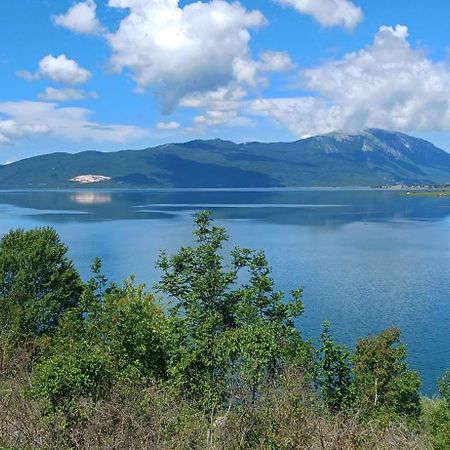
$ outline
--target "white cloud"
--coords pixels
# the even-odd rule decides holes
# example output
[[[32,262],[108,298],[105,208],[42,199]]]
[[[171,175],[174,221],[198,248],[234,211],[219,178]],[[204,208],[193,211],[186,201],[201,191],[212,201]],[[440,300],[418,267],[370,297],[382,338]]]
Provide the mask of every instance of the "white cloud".
[[[170,131],[179,129],[181,126],[182,125],[178,122],[174,121],[169,121],[171,122],[161,122],[157,123],[156,127],[159,131],[160,130]]]
[[[266,51],[261,54],[260,60],[257,64],[258,69],[263,72],[284,72],[289,71],[295,68],[295,65],[287,52]]]
[[[98,34],[102,32],[102,28],[96,16],[96,4],[94,0],[86,0],[86,1],[78,3],[73,6],[63,15],[57,15],[52,17],[53,22],[57,25],[63,27],[80,34]]]
[[[370,127],[419,132],[442,131],[450,131],[450,69],[446,63],[431,61],[422,51],[412,48],[408,40],[408,28],[397,24],[397,27],[381,27],[374,40],[373,44],[357,52],[347,54],[340,60],[329,61],[317,67],[301,71],[302,82],[301,87],[311,92],[310,96],[286,98],[262,99],[248,103],[248,109],[255,114],[271,117],[285,125],[296,135],[302,136],[333,131],[337,129],[357,130]]]
[[[29,81],[45,77],[55,82],[72,85],[86,83],[93,75],[87,70],[79,66],[79,64],[74,60],[68,58],[63,53],[57,57],[50,55],[45,56],[39,63],[39,68],[37,72],[33,73],[26,71],[18,71],[16,75]]]
[[[0,120],[0,144],[8,143],[8,144],[17,139],[26,136],[37,134],[41,134],[46,133],[50,130],[44,125],[35,124],[31,125],[21,124],[14,120],[8,119],[6,120]]]
[[[179,8],[178,0],[109,0],[109,7],[130,9],[127,15],[122,21],[117,31],[107,36],[112,52],[111,65],[115,71],[130,70],[139,90],[144,91],[149,88],[158,96],[163,112],[170,112],[182,98],[198,93],[213,91],[236,81],[254,85],[256,73],[255,63],[250,56],[249,43],[251,29],[260,27],[266,23],[264,16],[258,11],[249,11],[237,2],[231,3],[221,0],[214,0],[208,3],[196,2]]]
[[[94,92],[86,92],[86,91],[73,88],[63,88],[59,89],[51,87],[47,87],[44,92],[38,94],[38,98],[45,101],[53,101],[60,102],[78,100],[82,100],[90,98],[97,98],[97,94]]]
[[[251,87],[255,87],[258,85],[268,85],[268,78],[263,74],[270,72],[288,72],[296,67],[292,61],[288,53],[275,51],[265,51],[260,55],[260,59],[257,60],[238,58],[234,61],[234,72],[236,81],[240,83]]]
[[[118,142],[119,143],[142,138],[148,135],[148,130],[133,126],[112,124],[100,124],[91,120],[92,111],[84,108],[66,107],[59,107],[55,103],[20,101],[18,102],[0,102],[0,124],[0,142],[6,143],[13,142],[20,138],[45,133],[56,137],[78,141]]]
[[[180,105],[185,107],[199,109],[204,112],[194,118],[195,123],[208,126],[219,125],[230,123],[240,123],[238,112],[247,93],[246,91],[237,85],[231,86],[226,87],[222,87],[215,90],[202,93],[198,93],[187,96],[181,100]]]
[[[79,66],[77,62],[68,58],[63,54],[62,54],[55,58],[51,55],[48,55],[41,60],[39,64],[39,74],[52,80],[53,81],[66,84],[82,84],[87,82],[91,77],[91,73],[85,69]]]
[[[306,14],[311,16],[323,26],[327,27],[334,26],[341,26],[352,30],[357,24],[361,22],[363,18],[363,14],[361,9],[348,0],[275,0],[277,3],[292,7],[301,13]]]
[[[170,113],[179,105],[192,107],[192,101],[202,103],[201,112],[195,119],[196,124],[209,125],[243,122],[236,112],[248,90],[268,85],[268,74],[272,72],[286,72],[296,67],[287,52],[264,51],[257,60],[252,57],[249,44],[251,37],[250,32],[266,24],[266,18],[257,10],[248,10],[237,1],[233,2],[221,0],[199,1],[180,7],[179,0],[108,0],[108,7],[127,9],[117,29],[113,32],[101,31],[112,51],[110,63],[112,69],[117,72],[128,71],[136,83],[136,91],[141,93],[149,91],[156,95],[163,113]],[[96,4],[91,0],[73,6],[66,15],[54,17],[55,23],[67,25],[66,19],[71,18],[78,24],[81,16],[93,26],[85,29],[99,30],[99,25],[95,15]],[[60,100],[60,92],[43,93],[41,99]],[[40,69],[36,74],[22,73],[23,77],[30,79],[42,76]],[[72,29],[80,32],[80,27]]]
[[[40,77],[39,73],[32,73],[26,70],[20,70],[16,72],[16,75],[20,78],[24,79],[28,81],[31,81],[39,79]]]

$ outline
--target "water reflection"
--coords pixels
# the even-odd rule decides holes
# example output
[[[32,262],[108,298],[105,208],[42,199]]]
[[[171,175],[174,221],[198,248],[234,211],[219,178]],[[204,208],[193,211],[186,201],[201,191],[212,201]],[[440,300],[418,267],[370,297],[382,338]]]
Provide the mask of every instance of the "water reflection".
[[[357,222],[412,221],[438,221],[446,219],[450,214],[450,197],[433,198],[413,197],[396,192],[385,191],[299,190],[242,190],[238,191],[222,190],[156,190],[98,191],[77,190],[75,191],[0,191],[0,205],[10,205],[28,210],[33,209],[35,214],[45,216],[46,220],[58,222],[69,221],[135,220],[168,217],[177,218],[204,209],[212,210],[215,217],[222,219],[237,219],[262,221],[267,223],[280,224],[326,226],[339,226]],[[50,219],[48,212],[54,210],[72,214],[53,215]],[[74,211],[88,213],[74,215]]]
[[[425,392],[435,393],[436,380],[450,365],[450,331],[444,324],[450,323],[450,220],[450,197],[431,198],[407,196],[397,192],[381,191],[306,190],[94,190],[79,190],[65,191],[0,191],[0,234],[17,227],[54,226],[70,249],[70,255],[86,280],[91,276],[89,269],[94,258],[99,255],[103,260],[105,272],[111,280],[119,282],[134,272],[138,281],[151,286],[161,274],[153,267],[161,249],[172,252],[191,241],[192,215],[197,210],[210,209],[220,225],[225,225],[230,235],[229,246],[237,245],[266,251],[278,287],[286,291],[304,285],[305,313],[298,324],[305,337],[317,338],[320,334],[322,320],[330,319],[336,339],[352,346],[356,338],[394,325],[402,329],[404,342],[408,345],[412,367],[420,371]]]
[[[78,204],[85,205],[94,205],[108,203],[112,202],[112,196],[108,193],[86,192],[77,192],[70,195],[70,200]]]

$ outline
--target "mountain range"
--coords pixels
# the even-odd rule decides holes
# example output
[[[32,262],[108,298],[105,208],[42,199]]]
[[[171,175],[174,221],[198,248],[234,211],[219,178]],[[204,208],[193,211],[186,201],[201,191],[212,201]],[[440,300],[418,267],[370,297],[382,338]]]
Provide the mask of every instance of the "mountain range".
[[[428,142],[402,133],[375,129],[368,129],[358,133],[337,132],[303,139],[293,142],[266,143],[248,142],[239,144],[222,140],[194,140],[189,142],[168,144],[141,150],[125,150],[114,152],[87,151],[79,153],[54,153],[37,156],[0,166],[0,188],[67,188],[80,187],[119,188],[241,188],[264,187],[327,186],[363,186],[409,184],[450,184],[450,154]]]

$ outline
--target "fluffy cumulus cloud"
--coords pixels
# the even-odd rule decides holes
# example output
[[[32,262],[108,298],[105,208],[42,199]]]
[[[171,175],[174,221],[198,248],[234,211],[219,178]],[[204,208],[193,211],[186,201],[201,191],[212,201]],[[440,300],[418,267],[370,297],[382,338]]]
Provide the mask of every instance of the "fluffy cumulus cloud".
[[[234,83],[257,84],[258,65],[250,56],[249,44],[251,30],[263,26],[267,21],[259,11],[249,11],[237,2],[231,3],[221,0],[214,0],[210,2],[195,2],[180,8],[178,0],[109,0],[109,7],[129,9],[127,15],[121,22],[117,31],[109,34],[107,38],[112,51],[111,63],[114,70],[118,72],[125,70],[130,71],[140,91],[144,91],[149,88],[158,96],[163,112],[170,112],[184,97],[216,90]],[[279,55],[279,68],[289,65],[286,56]]]
[[[63,27],[80,34],[98,34],[102,32],[102,28],[96,16],[96,3],[92,0],[86,0],[86,1],[78,3],[73,6],[64,14],[60,15],[56,15],[51,18],[56,25]]]
[[[42,78],[47,78],[55,82],[72,85],[81,84],[85,83],[90,80],[92,74],[87,70],[83,68],[74,60],[68,58],[63,53],[57,57],[50,55],[45,56],[39,63],[39,68],[37,72],[33,73],[26,71],[20,71],[16,74],[20,77],[28,80],[32,80]]]
[[[373,127],[409,131],[450,131],[450,69],[446,63],[432,61],[422,51],[412,48],[408,40],[408,28],[397,24],[396,28],[383,26],[376,35],[373,44],[357,52],[349,53],[340,60],[329,61],[317,67],[301,71],[302,88],[311,91],[311,96],[284,98],[262,99],[247,103],[249,110],[256,114],[268,116],[287,126],[295,135],[302,136],[332,131],[338,129],[358,130],[367,127]]]
[[[17,102],[0,102],[0,143],[11,143],[20,138],[32,136],[38,134],[48,134],[56,137],[78,141],[124,142],[145,137],[149,131],[134,126],[122,125],[106,125],[97,123],[91,120],[92,111],[84,108],[60,107],[55,103],[21,101]]]
[[[301,13],[309,15],[315,19],[323,26],[329,27],[332,26],[341,26],[352,30],[363,18],[362,10],[349,0],[276,0],[277,3],[292,7]]]
[[[110,8],[124,9],[124,15],[117,29],[113,31],[102,29],[96,15],[96,5],[94,0],[85,0],[74,5],[65,14],[53,17],[53,22],[78,33],[91,34],[101,34],[107,41],[111,50],[110,66],[116,73],[124,72],[130,74],[136,83],[136,90],[142,93],[147,91],[156,94],[162,113],[171,113],[178,105],[200,109],[194,121],[198,125],[241,124],[245,122],[239,115],[238,110],[248,91],[269,85],[269,73],[291,71],[296,67],[287,52],[273,51],[262,52],[258,58],[252,58],[250,47],[251,31],[266,24],[266,18],[257,10],[248,10],[238,2],[231,2],[223,0],[199,1],[180,6],[179,0],[109,0],[107,4]],[[35,73],[22,71],[18,74],[26,79],[46,78],[66,84],[80,84],[89,80],[91,74],[76,63],[62,55],[57,58],[49,55],[40,62],[39,70]],[[40,94],[40,99],[50,101],[82,100],[88,96],[81,90],[47,88],[45,92]],[[157,129],[175,129],[173,121],[157,123]]]
[[[87,92],[83,90],[72,88],[59,88],[47,87],[44,92],[38,94],[38,98],[45,101],[54,101],[58,102],[73,101],[83,100],[91,98],[97,98],[97,94],[94,92]]]

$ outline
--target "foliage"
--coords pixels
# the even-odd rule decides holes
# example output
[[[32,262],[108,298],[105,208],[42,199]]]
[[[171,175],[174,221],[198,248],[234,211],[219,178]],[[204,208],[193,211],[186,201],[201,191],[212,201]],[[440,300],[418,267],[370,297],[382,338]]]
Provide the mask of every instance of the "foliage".
[[[52,413],[59,411],[71,413],[75,400],[80,397],[91,397],[98,398],[109,385],[111,377],[109,361],[107,355],[86,345],[79,345],[76,352],[54,354],[38,363],[34,372],[33,388],[31,392],[32,396],[44,400],[46,411]]]
[[[450,407],[450,371],[447,371],[442,378],[438,381],[438,385],[439,393],[441,396],[447,403]]]
[[[318,351],[302,340],[295,321],[302,314],[301,290],[292,291],[290,298],[276,290],[265,254],[237,247],[226,255],[227,234],[223,228],[214,226],[207,211],[196,215],[195,243],[170,257],[163,252],[157,264],[163,274],[155,289],[163,296],[159,300],[131,277],[120,286],[109,282],[103,274],[100,259],[94,260],[92,279],[82,284],[55,230],[12,231],[0,241],[1,339],[15,349],[8,361],[0,367],[0,447],[23,448],[50,448],[259,449],[333,448],[362,449],[450,448],[450,374],[438,382],[442,398],[419,401],[419,377],[406,366],[406,347],[400,344],[400,332],[394,328],[358,341],[353,353],[335,342],[325,321]]]
[[[317,353],[317,367],[316,382],[321,396],[327,406],[334,411],[340,410],[350,405],[351,401],[351,391],[353,380],[351,360],[350,361],[351,354],[346,348],[335,343],[332,338],[330,331],[330,326],[328,322],[325,322],[321,336],[321,346]]]
[[[0,384],[0,410],[0,447],[19,449],[85,449],[108,450],[114,449],[157,450],[258,450],[275,449],[285,450],[308,449],[383,450],[424,450],[430,448],[426,435],[402,422],[393,421],[386,427],[376,421],[360,421],[357,415],[331,414],[319,407],[314,396],[301,372],[289,370],[262,386],[258,397],[253,401],[245,401],[226,415],[216,419],[209,434],[209,418],[194,402],[182,399],[166,386],[153,382],[113,387],[102,399],[82,398],[76,404],[79,419],[68,426],[64,417],[57,413],[51,422],[42,417],[40,405],[23,394],[30,380],[18,378],[9,380],[7,384]],[[207,435],[211,437],[208,446],[206,440]]]
[[[164,378],[166,374],[166,343],[168,331],[168,324],[161,306],[155,301],[153,296],[145,292],[142,285],[136,287],[132,279],[125,281],[124,286],[120,288],[116,287],[105,295],[102,303],[100,313],[87,319],[91,334],[98,333],[99,346],[107,346],[111,358],[118,376],[131,372],[137,373],[139,377],[148,378]]]
[[[420,381],[416,373],[408,370],[406,359],[406,347],[400,344],[400,331],[395,328],[390,328],[375,336],[371,336],[357,341],[354,357],[354,390],[358,405],[366,411],[390,415],[402,415],[416,417],[420,414],[420,398],[419,393]]]
[[[161,280],[156,287],[172,301],[170,316],[172,329],[169,360],[169,371],[177,384],[195,397],[202,398],[210,407],[218,407],[231,400],[232,391],[244,383],[254,393],[263,377],[274,375],[289,352],[300,345],[300,336],[293,322],[302,313],[301,290],[293,291],[291,300],[285,302],[283,293],[275,291],[273,281],[270,277],[271,270],[263,253],[239,248],[232,249],[228,268],[221,253],[224,244],[228,238],[224,229],[213,225],[208,212],[200,212],[196,218],[196,246],[183,248],[175,255],[170,257],[162,253],[157,265],[163,272]]]
[[[29,231],[19,230],[12,231],[3,237],[0,243],[0,340],[22,336],[38,336],[50,333],[54,330],[65,311],[78,305],[82,289],[82,284],[79,276],[71,261],[66,256],[67,250],[66,245],[62,244],[56,232],[48,227]]]
[[[444,375],[438,382],[439,393],[441,398],[425,399],[423,401],[423,418],[426,428],[434,449],[439,450],[445,450],[450,448],[450,370],[444,374]]]
[[[450,409],[448,404],[445,400],[433,398],[434,399],[423,399],[422,406],[423,413],[422,418],[428,435],[434,450],[446,450],[450,448]]]
[[[135,381],[152,378],[164,378],[166,371],[165,342],[167,330],[167,322],[162,309],[150,294],[145,294],[143,286],[135,286],[132,279],[125,281],[123,287],[112,286],[100,297],[96,297],[100,293],[98,282],[101,264],[97,261],[93,267],[97,273],[86,287],[83,299],[84,308],[80,311],[71,311],[62,320],[51,349],[36,365],[33,394],[37,397],[45,399],[50,406],[50,410],[57,410],[59,405],[69,410],[78,397],[100,397],[105,389],[120,381]]]

